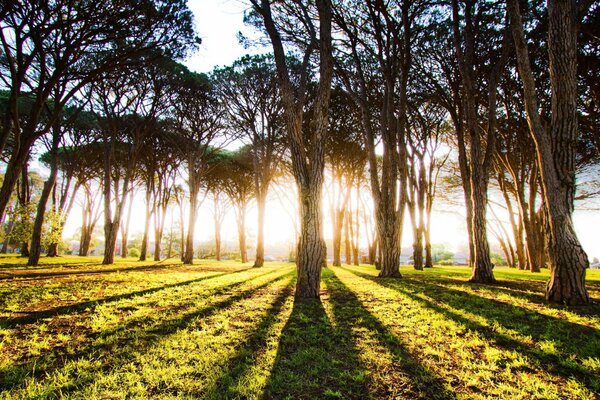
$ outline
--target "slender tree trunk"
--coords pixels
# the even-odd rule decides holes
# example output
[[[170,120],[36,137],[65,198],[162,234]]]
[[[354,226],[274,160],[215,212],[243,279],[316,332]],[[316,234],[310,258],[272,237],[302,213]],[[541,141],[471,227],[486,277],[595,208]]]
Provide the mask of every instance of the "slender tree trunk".
[[[38,203],[35,221],[34,222],[31,240],[31,247],[27,266],[37,266],[41,255],[41,246],[42,232],[47,203],[56,181],[58,170],[58,147],[60,139],[60,127],[56,126],[53,129],[53,142],[51,152],[52,156],[51,163],[50,174],[48,178],[45,182]]]
[[[333,240],[332,244],[333,248],[333,266],[341,266],[341,244],[344,214],[343,210],[339,210],[334,207],[333,210]]]
[[[2,183],[0,187],[0,219],[4,216],[7,207],[16,184],[20,177],[24,167],[28,160],[31,143],[27,142],[24,145],[20,146],[18,151],[16,153],[12,154],[6,167]]]
[[[190,194],[188,227],[185,245],[185,250],[183,258],[183,263],[189,265],[193,264],[194,254],[194,233],[197,215],[197,200],[199,188],[194,181],[189,183]]]
[[[247,252],[246,245],[246,232],[245,228],[246,212],[246,206],[242,204],[239,208],[237,220],[238,230],[238,237],[241,262],[244,263],[248,262]]]
[[[158,225],[155,228],[155,236],[154,257],[154,261],[160,261],[161,257],[161,246],[166,218],[167,206],[163,205],[160,209],[160,216],[155,220]],[[170,258],[170,250],[168,258]]]
[[[350,265],[352,261],[352,249],[350,237],[350,228],[352,216],[351,210],[346,210],[345,215],[344,222],[345,220],[344,233],[345,257],[345,263]]]
[[[151,198],[152,192],[150,184],[146,185],[146,203],[144,225],[144,229],[142,241],[141,245],[139,261],[145,261],[147,257],[148,246],[150,223],[150,221],[152,214]]]
[[[124,226],[121,226],[121,258],[128,258],[128,240],[130,223],[132,212],[133,198],[133,194],[132,192],[130,202],[128,208],[126,220]]]
[[[256,251],[255,258],[254,267],[262,267],[264,264],[264,223],[266,203],[266,190],[258,192],[257,200],[258,218]]]

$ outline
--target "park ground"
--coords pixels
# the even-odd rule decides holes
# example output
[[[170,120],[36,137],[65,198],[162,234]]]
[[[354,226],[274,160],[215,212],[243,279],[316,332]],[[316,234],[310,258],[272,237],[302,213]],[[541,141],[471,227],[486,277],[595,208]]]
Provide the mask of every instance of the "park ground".
[[[402,280],[379,279],[373,266],[330,267],[323,270],[321,301],[294,301],[295,270],[293,264],[269,263],[261,269],[233,262],[200,261],[197,265],[185,266],[174,260],[141,263],[134,260],[120,260],[113,266],[101,266],[99,258],[47,258],[39,268],[26,268],[18,257],[1,257],[0,262],[0,399],[57,398],[90,399],[180,398],[349,399],[553,398],[588,399],[600,398],[600,271],[588,271],[587,284],[592,300],[591,305],[576,307],[547,305],[542,297],[548,271],[537,274],[500,268],[495,270],[497,285],[468,284],[469,269],[462,267],[436,267],[423,272],[404,267]]]

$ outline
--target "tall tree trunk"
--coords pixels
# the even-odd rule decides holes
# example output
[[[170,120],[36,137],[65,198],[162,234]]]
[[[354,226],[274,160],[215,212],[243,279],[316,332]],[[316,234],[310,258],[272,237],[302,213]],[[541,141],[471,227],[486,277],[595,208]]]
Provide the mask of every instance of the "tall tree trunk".
[[[298,245],[297,258],[298,280],[296,287],[296,297],[303,298],[318,298],[320,295],[320,286],[321,270],[326,252],[326,246],[322,236],[321,217],[321,183],[317,184],[313,183],[308,185],[299,185],[298,189],[300,196],[300,206],[301,230]]]
[[[577,2],[548,0],[548,43],[550,66],[550,78],[552,93],[551,109],[552,113],[550,131],[546,132],[540,118],[536,93],[535,82],[531,68],[519,7],[517,0],[507,0],[514,42],[517,53],[517,63],[524,89],[526,109],[530,130],[535,140],[543,186],[544,204],[546,208],[549,228],[549,240],[548,247],[551,265],[551,274],[546,291],[547,301],[568,304],[589,303],[589,295],[585,286],[585,276],[589,261],[574,230],[572,218],[575,186],[575,144],[577,133],[577,87],[576,83],[578,14]]]
[[[344,214],[343,210],[339,210],[335,207],[333,207],[333,225],[332,223],[333,231],[333,239],[332,243],[333,251],[333,260],[332,264],[335,266],[341,266],[341,245]]]
[[[194,185],[190,184],[190,204],[188,224],[187,234],[186,238],[184,255],[182,260],[184,264],[193,264],[194,254],[194,230],[196,222],[197,214],[197,202],[198,190],[199,188]]]
[[[133,193],[132,193],[127,212],[126,221],[121,227],[121,258],[128,258],[128,244],[129,230],[132,212],[133,200]]]
[[[242,205],[239,207],[237,219],[238,235],[239,246],[241,261],[242,263],[246,263],[248,261],[246,245],[246,231],[245,227],[246,217],[246,205]]]
[[[344,219],[345,223],[344,230],[344,236],[345,258],[345,263],[349,265],[352,261],[352,248],[350,234],[350,226],[352,222],[352,214],[351,210],[347,209],[345,213],[346,217]]]
[[[45,182],[38,203],[35,221],[34,222],[31,240],[31,248],[28,260],[28,266],[36,266],[38,265],[41,253],[41,246],[42,232],[47,203],[56,181],[58,170],[58,150],[60,139],[60,127],[56,124],[53,128],[51,155],[51,163],[50,174],[48,178]]]
[[[471,224],[474,247],[474,256],[472,274],[470,280],[472,282],[487,283],[496,281],[493,274],[493,265],[491,261],[489,245],[487,234],[487,185],[482,182],[474,187],[472,192],[473,214],[473,223]],[[473,173],[477,178],[479,178],[476,173]]]
[[[264,225],[266,202],[266,190],[262,189],[264,190],[259,191],[257,198],[258,219],[257,224],[257,238],[255,259],[253,267],[262,267],[264,264]]]
[[[148,245],[149,237],[150,221],[152,214],[152,209],[154,208],[151,204],[152,191],[150,182],[146,186],[146,201],[144,225],[144,229],[141,246],[140,252],[139,261],[145,261],[147,257]]]
[[[20,177],[24,167],[29,157],[29,151],[32,143],[26,142],[24,145],[20,146],[17,152],[12,154],[6,166],[2,183],[0,187],[0,219],[4,217],[5,213],[7,207],[16,184]]]

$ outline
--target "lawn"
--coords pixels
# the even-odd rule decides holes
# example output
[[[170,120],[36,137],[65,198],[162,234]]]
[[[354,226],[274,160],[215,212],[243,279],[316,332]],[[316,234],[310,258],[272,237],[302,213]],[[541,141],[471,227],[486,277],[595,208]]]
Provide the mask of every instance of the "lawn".
[[[497,285],[477,285],[465,283],[470,271],[462,267],[433,268],[422,272],[404,268],[402,280],[378,279],[372,266],[325,268],[323,274],[321,301],[293,301],[295,270],[292,264],[269,263],[261,269],[233,262],[205,262],[185,267],[175,260],[143,263],[123,259],[113,266],[100,266],[98,257],[45,259],[39,268],[26,268],[18,258],[0,257],[0,399],[55,398],[93,399],[168,398],[362,399],[539,398],[600,398],[600,271],[587,272],[592,304],[581,308],[545,305],[543,293],[547,272],[537,274],[497,268]]]

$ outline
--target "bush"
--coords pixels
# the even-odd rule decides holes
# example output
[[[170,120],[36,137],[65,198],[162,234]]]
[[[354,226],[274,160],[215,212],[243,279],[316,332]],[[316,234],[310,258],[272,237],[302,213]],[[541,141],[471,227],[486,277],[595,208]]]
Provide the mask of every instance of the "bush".
[[[128,249],[128,256],[131,257],[139,257],[140,255],[140,250],[134,247]]]
[[[442,266],[450,266],[454,265],[454,264],[453,260],[446,259],[448,260],[440,260],[438,264]]]

